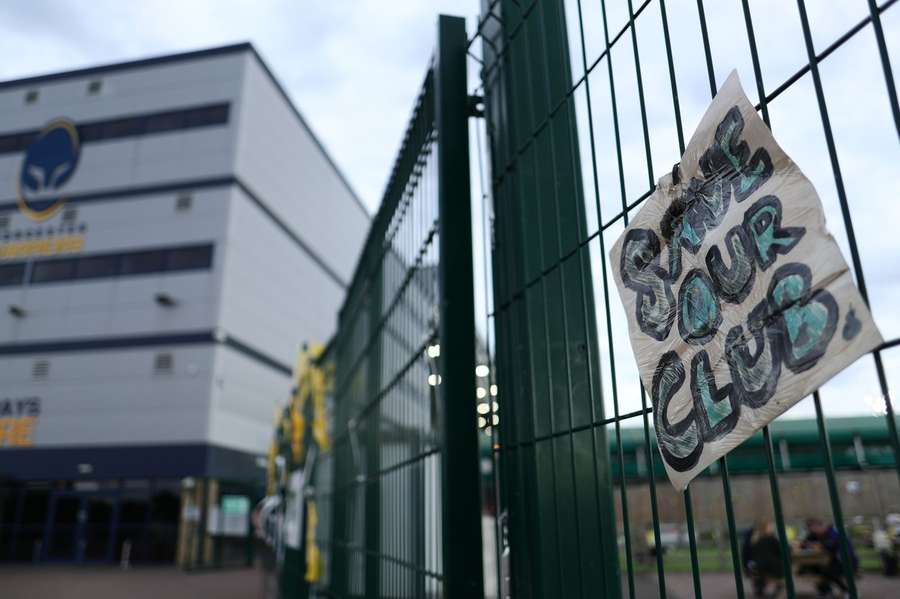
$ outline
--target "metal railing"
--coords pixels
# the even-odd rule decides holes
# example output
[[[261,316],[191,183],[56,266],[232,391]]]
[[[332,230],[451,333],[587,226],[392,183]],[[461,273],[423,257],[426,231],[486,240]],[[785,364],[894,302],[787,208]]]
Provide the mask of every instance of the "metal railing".
[[[466,87],[465,20],[440,16],[437,46],[379,210],[372,226],[339,317],[339,329],[327,355],[336,363],[333,404],[333,450],[320,456],[313,487],[319,512],[318,543],[324,558],[324,578],[314,586],[319,595],[335,597],[479,597],[482,593],[481,532],[479,513],[477,431],[475,427],[475,355],[468,150],[468,99]]]
[[[872,304],[854,220],[863,208],[851,196],[829,105],[839,97],[824,92],[822,69],[853,48],[878,71],[866,88],[841,91],[878,99],[879,113],[865,115],[896,157],[900,112],[883,22],[896,3],[870,1],[860,17],[834,17],[817,36],[804,0],[755,13],[748,0],[729,3],[613,0],[486,0],[469,51],[481,70],[490,153],[490,192],[493,200],[492,307],[487,315],[494,333],[501,419],[491,432],[495,467],[498,473],[498,538],[507,538],[498,554],[502,597],[668,596],[669,591],[657,475],[659,458],[650,422],[651,410],[638,378],[606,256],[615,239],[655,188],[657,175],[678,161],[684,150],[687,125],[700,114],[734,64],[756,94],[757,108],[770,128],[772,107],[785,102],[784,120],[815,114],[818,137],[808,142],[830,168],[831,179],[816,172],[813,181],[834,187],[825,202],[861,292],[877,319],[892,308],[889,288]],[[789,541],[793,527],[785,521],[780,474],[790,467],[775,448],[767,426],[758,458],[765,466],[771,512],[780,548],[786,596],[797,596]],[[832,520],[840,535],[841,564],[851,598],[859,596],[820,391],[812,399]],[[899,361],[897,328],[883,331],[890,340],[864,360],[875,367],[848,389],[859,394],[872,378],[900,476],[900,445],[884,360]],[[741,515],[736,513],[728,459],[723,457],[703,475],[718,480],[734,585],[724,596],[744,597]],[[689,489],[681,496],[693,595],[701,598],[704,588],[700,523],[694,516],[696,503]],[[644,467],[640,476],[626,476],[622,430],[636,425],[642,430]],[[795,42],[793,60],[761,59],[760,22],[766,24],[766,39]],[[649,557],[638,546],[643,533],[629,513],[637,494],[646,495],[650,514]],[[896,178],[874,189],[887,197]],[[607,433],[614,438],[612,457],[607,450]],[[509,549],[509,581],[502,555]],[[646,581],[649,560],[656,580]],[[772,22],[784,28],[772,35]]]

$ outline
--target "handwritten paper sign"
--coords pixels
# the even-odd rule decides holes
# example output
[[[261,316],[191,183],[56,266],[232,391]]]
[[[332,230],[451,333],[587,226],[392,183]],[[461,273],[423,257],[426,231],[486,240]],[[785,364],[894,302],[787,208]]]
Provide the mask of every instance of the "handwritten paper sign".
[[[781,149],[744,94],[734,71],[712,102],[675,170],[660,179],[655,191],[612,248],[610,254],[617,286],[627,314],[630,338],[644,387],[651,396],[658,446],[672,484],[681,491],[702,470],[883,341],[832,236],[826,229],[822,205],[812,184]]]

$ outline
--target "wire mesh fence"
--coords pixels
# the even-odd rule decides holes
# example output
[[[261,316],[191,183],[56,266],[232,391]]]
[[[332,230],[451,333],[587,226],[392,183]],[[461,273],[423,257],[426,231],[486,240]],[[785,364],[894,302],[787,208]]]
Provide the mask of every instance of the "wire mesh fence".
[[[379,210],[371,228],[339,318],[339,329],[326,357],[335,363],[333,402],[333,450],[320,456],[313,488],[318,506],[327,506],[320,515],[317,543],[323,552],[325,577],[315,585],[317,594],[335,597],[479,597],[482,588],[476,431],[474,423],[475,377],[471,229],[469,201],[465,29],[463,19],[440,17],[437,48],[420,93]]]
[[[850,540],[861,550],[864,541],[844,507],[856,492],[842,469],[873,473],[874,486],[884,491],[879,515],[895,511],[900,467],[897,425],[890,394],[900,383],[900,320],[893,309],[897,278],[889,257],[898,255],[900,243],[888,228],[896,210],[888,199],[895,194],[900,116],[891,62],[896,60],[900,15],[892,0],[836,6],[817,3],[665,1],[486,0],[468,51],[481,76],[490,159],[482,174],[485,197],[479,228],[493,259],[483,267],[485,294],[480,315],[496,365],[498,423],[489,429],[498,483],[496,490],[499,546],[496,557],[501,596],[703,596],[744,596],[746,561],[743,549],[747,527],[771,521],[781,566],[783,593],[792,598],[809,586],[793,543],[807,516],[833,521],[839,538],[840,573],[850,597],[860,595]],[[639,380],[607,256],[609,248],[654,189],[657,179],[679,161],[689,134],[730,69],[738,70],[765,123],[808,175],[822,197],[828,222],[887,341],[796,407],[789,416],[807,417],[817,461],[804,457],[788,422],[771,424],[738,453],[718,461],[683,494],[676,494],[664,479],[652,426],[652,409]],[[851,426],[877,429],[877,441],[864,441],[861,431],[836,441],[829,429],[845,422],[836,417],[869,413]],[[746,469],[738,479],[729,470],[745,460],[756,468],[752,482]]]

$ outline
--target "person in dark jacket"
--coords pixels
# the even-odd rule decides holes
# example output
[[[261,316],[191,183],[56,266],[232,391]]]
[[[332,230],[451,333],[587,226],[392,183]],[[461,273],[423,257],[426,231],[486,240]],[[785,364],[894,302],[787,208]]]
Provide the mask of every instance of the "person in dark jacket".
[[[776,597],[780,592],[782,584],[783,574],[781,548],[775,533],[774,526],[769,522],[759,522],[745,534],[743,546],[743,566],[752,583],[755,597]]]
[[[832,597],[832,587],[836,587],[845,593],[848,589],[845,576],[840,544],[840,535],[834,526],[812,517],[806,522],[808,533],[803,542],[803,547],[817,547],[828,557],[823,565],[813,567],[811,571],[818,576],[817,589],[821,597]],[[847,551],[850,561],[850,571],[855,572],[858,565],[858,561],[854,549],[847,539]]]

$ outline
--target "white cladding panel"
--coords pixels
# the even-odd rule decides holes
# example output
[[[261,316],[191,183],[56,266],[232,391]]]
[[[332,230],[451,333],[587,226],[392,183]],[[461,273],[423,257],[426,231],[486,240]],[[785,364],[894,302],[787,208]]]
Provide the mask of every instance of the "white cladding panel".
[[[97,75],[89,75],[11,87],[0,91],[0,131],[8,132],[39,128],[54,118],[66,116],[77,122],[100,120],[219,102],[239,97],[246,52],[235,53],[191,59],[105,72]],[[103,87],[98,95],[87,94],[88,82],[101,79]],[[40,96],[34,104],[25,104],[24,99],[27,90],[37,90]]]
[[[171,348],[147,348],[4,357],[0,362],[0,380],[4,381],[3,396],[15,399],[37,397],[42,409],[33,434],[34,447],[79,445],[178,443],[200,443],[208,439],[209,395],[214,348],[211,344]],[[172,353],[172,372],[155,373],[155,356],[161,352]],[[47,360],[48,370],[46,378],[36,379],[32,376],[35,360]]]
[[[295,115],[259,62],[248,55],[243,91],[242,112],[240,116],[236,171],[254,193],[265,199],[266,203],[347,282],[351,279],[370,220],[308,130]]]
[[[215,351],[215,371],[211,393],[211,407],[209,423],[208,441],[213,444],[261,455],[265,455],[271,442],[273,433],[273,419],[276,408],[282,406],[289,395],[292,384],[292,379],[230,348],[219,346]]]
[[[226,242],[225,234],[229,202],[235,190],[229,186],[193,192],[192,208],[188,211],[175,211],[175,193],[155,194],[122,200],[85,203],[78,206],[77,222],[86,224],[84,253],[115,252],[203,243],[214,243],[212,270],[162,273],[81,281],[69,281],[0,288],[0,306],[19,305],[27,311],[27,317],[15,318],[5,313],[0,316],[0,343],[143,334],[210,329],[217,325]],[[154,299],[158,293],[166,293],[179,303],[173,308],[159,306]],[[28,226],[24,216],[14,212],[12,228]],[[63,217],[58,215],[49,221],[51,225]]]
[[[221,328],[286,364],[293,366],[302,342],[326,343],[333,333],[336,325],[336,310],[344,296],[344,290],[325,274],[322,269],[249,200],[243,192],[235,191],[236,197],[231,205],[227,247],[223,257],[225,272],[222,291]]]

